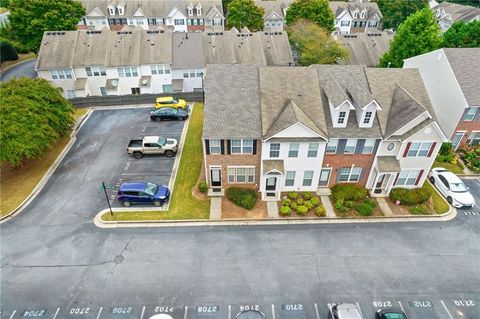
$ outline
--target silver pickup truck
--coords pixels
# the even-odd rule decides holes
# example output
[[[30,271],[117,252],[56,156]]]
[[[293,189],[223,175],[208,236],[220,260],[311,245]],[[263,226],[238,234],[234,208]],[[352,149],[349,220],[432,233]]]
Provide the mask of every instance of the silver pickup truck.
[[[172,157],[176,152],[178,148],[178,143],[176,139],[167,138],[160,136],[147,136],[142,139],[134,139],[129,142],[127,149],[128,154],[132,155],[138,159],[142,158],[144,154],[163,154],[168,157]]]

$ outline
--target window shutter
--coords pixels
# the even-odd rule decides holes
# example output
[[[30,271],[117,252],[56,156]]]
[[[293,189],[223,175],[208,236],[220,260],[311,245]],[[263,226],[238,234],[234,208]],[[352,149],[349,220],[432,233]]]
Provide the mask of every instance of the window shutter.
[[[227,141],[227,154],[231,154],[231,141],[229,138]]]
[[[359,139],[358,138],[356,147],[355,152],[355,154],[361,154],[363,153],[364,145],[366,140],[364,139]]]
[[[403,155],[404,158],[408,156],[407,155],[411,145],[411,142],[408,142]]]
[[[433,143],[428,153],[427,157],[431,157],[432,153],[433,153],[434,149],[436,146],[437,142],[433,142]]]
[[[397,174],[394,181],[393,186],[395,186],[400,174],[400,172],[398,173]]]
[[[341,139],[338,141],[337,150],[337,154],[344,154],[344,152],[347,140],[345,139]]]
[[[415,182],[415,186],[416,186],[418,185],[423,174],[424,170],[423,169],[419,171],[421,172],[419,173]]]
[[[358,183],[360,183],[363,177],[365,171],[365,167],[364,169],[362,166],[361,171],[359,175],[359,179]]]
[[[221,154],[224,154],[225,153],[224,144],[224,140],[222,139],[220,140]]]
[[[206,153],[207,155],[210,154],[209,144],[209,140],[207,139],[205,139],[205,143]]]
[[[372,153],[375,154],[376,154],[377,151],[379,146],[380,140],[381,139],[377,139],[375,143],[374,148]]]
[[[257,141],[255,138],[253,141],[253,155],[255,155],[257,151]]]
[[[338,184],[340,181],[340,169],[338,168],[336,169],[335,170],[337,175],[336,176],[336,183]]]

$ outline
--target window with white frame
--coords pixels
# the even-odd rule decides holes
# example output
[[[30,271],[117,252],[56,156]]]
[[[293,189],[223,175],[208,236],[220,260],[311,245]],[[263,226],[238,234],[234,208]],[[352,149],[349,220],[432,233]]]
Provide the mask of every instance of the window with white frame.
[[[347,139],[344,151],[344,154],[353,154],[355,153],[355,149],[357,144],[357,139]]]
[[[463,120],[466,121],[473,121],[477,112],[478,108],[474,107],[469,107],[467,111],[464,116]]]
[[[412,142],[408,151],[407,156],[408,157],[427,157],[430,149],[433,143],[431,142]]]
[[[193,8],[188,8],[188,14],[189,16],[193,16]]]
[[[218,139],[210,139],[209,142],[209,150],[210,154],[220,154],[221,152],[221,141]]]
[[[343,167],[339,169],[339,181],[342,182],[357,182],[360,180],[360,176],[362,171],[362,167]]]
[[[203,73],[203,69],[199,68],[201,69],[184,69],[183,72],[183,77],[185,78],[189,78],[202,77]]]
[[[255,179],[255,168],[253,167],[229,167],[227,168],[228,176],[228,182],[231,183],[254,183]]]
[[[339,124],[343,124],[345,123],[346,115],[346,111],[340,111],[338,116],[337,123]]]
[[[371,120],[372,120],[373,112],[371,111],[367,111],[366,113],[365,111],[364,121],[363,119],[363,124],[367,125],[370,124]]]
[[[350,25],[350,21],[341,21],[341,26],[349,26]]]
[[[76,91],[74,90],[67,90],[67,98],[70,99],[75,98],[76,96]]]
[[[136,19],[136,24],[139,25],[143,25],[144,24],[144,20],[140,18],[141,19]]]
[[[91,77],[92,76],[106,76],[106,69],[103,67],[85,67],[85,69],[87,76]]]
[[[117,69],[119,77],[129,77],[138,76],[138,72],[136,67],[121,67]]]
[[[304,174],[302,185],[303,186],[310,186],[312,185],[313,177],[314,172],[312,171],[305,171]]]
[[[289,148],[288,157],[298,157],[299,145],[299,143],[290,143]]]
[[[473,131],[469,136],[467,139],[466,143],[470,145],[471,145],[475,146],[480,144],[480,132],[476,131],[478,132]]]
[[[115,13],[115,9],[113,7],[109,7],[109,11],[110,15],[114,15]]]
[[[73,77],[73,75],[72,70],[68,69],[53,69],[55,70],[50,70],[50,74],[52,78],[52,79],[56,80],[57,79],[72,79]]]
[[[295,178],[296,171],[287,171],[286,174],[285,182],[285,186],[294,186]]]
[[[368,23],[368,27],[377,27],[377,21],[373,20],[374,21],[369,21]]]
[[[252,154],[253,152],[253,140],[251,139],[232,139],[230,149],[231,147],[231,154]]]
[[[365,142],[363,149],[362,154],[372,154],[375,146],[376,140],[374,139],[366,139]]]
[[[174,25],[185,25],[185,23],[184,19],[174,19]]]
[[[317,157],[319,145],[319,143],[309,143],[308,154],[307,152],[307,157],[312,158]]]
[[[332,139],[327,143],[326,148],[326,153],[331,154],[332,154],[336,153],[338,145],[338,139]]]
[[[151,71],[152,75],[170,74],[171,72],[170,65],[166,64],[161,64],[157,65],[151,65]]]
[[[202,8],[201,7],[197,7],[196,9],[197,15],[201,15],[202,13]]]
[[[270,148],[269,152],[270,158],[278,158],[280,154],[280,143],[270,143]]]
[[[365,10],[361,10],[363,11],[360,13],[360,18],[364,18],[365,16],[366,11]]]
[[[397,186],[414,186],[417,179],[420,172],[420,170],[402,170],[399,174],[399,175],[395,184]]]
[[[358,12],[358,10],[353,11],[353,15],[352,13],[353,17],[353,18],[357,18]]]
[[[213,26],[222,26],[223,24],[223,20],[221,19],[213,19]]]

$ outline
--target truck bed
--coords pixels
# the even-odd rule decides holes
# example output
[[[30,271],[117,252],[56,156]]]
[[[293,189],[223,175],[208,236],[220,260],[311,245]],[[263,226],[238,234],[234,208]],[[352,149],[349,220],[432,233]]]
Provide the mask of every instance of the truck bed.
[[[131,139],[127,147],[129,148],[131,147],[136,148],[140,147],[141,149],[143,140],[141,139],[133,139],[132,141]]]

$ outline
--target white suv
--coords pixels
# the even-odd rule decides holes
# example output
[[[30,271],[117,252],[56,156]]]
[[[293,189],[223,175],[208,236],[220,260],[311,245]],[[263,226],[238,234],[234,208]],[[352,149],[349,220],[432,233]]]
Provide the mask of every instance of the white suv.
[[[328,318],[331,319],[363,319],[363,318],[359,309],[356,304],[341,303],[343,304],[338,304],[331,307],[329,313]]]

